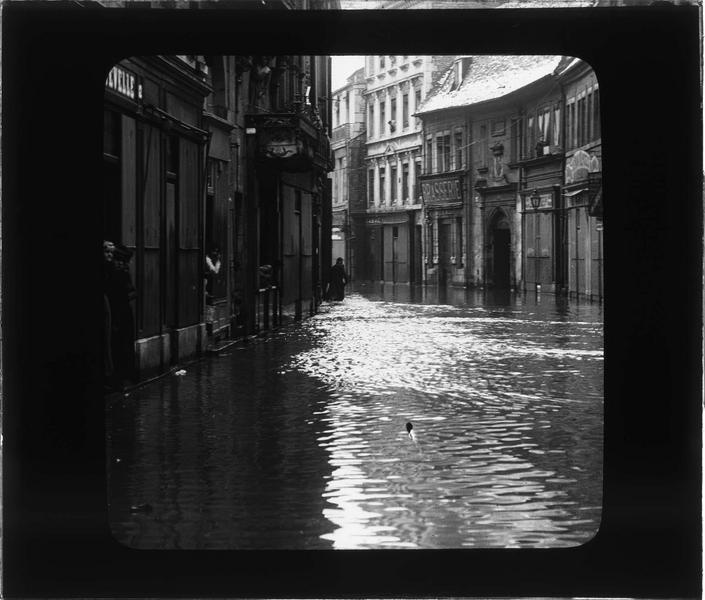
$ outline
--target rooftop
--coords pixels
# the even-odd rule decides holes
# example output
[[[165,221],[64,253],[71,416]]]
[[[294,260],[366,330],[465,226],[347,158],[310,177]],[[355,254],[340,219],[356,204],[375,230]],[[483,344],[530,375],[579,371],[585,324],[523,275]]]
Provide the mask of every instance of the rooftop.
[[[455,64],[450,67],[431,91],[415,114],[424,114],[444,109],[468,106],[505,96],[545,77],[552,74],[564,58],[560,56],[531,56],[479,55],[463,57],[464,71],[462,80],[458,86]]]

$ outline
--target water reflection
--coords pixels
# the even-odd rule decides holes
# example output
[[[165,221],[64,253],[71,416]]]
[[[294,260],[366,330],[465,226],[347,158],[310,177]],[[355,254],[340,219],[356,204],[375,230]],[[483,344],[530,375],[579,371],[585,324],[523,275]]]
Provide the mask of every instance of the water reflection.
[[[437,291],[405,286],[367,286],[299,326],[222,357],[194,364],[185,378],[169,378],[109,407],[111,524],[117,538],[134,547],[223,548],[384,548],[555,547],[581,544],[596,532],[600,517],[602,460],[602,320],[598,305],[573,306],[562,300],[450,289],[441,303]],[[129,509],[143,502],[155,507],[150,514],[136,514]],[[403,425],[412,420],[418,443],[410,440]]]

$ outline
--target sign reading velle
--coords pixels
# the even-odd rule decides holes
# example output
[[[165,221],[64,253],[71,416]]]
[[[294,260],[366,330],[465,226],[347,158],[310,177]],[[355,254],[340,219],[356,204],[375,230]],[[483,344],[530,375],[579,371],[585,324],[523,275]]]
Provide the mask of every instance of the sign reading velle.
[[[422,193],[426,203],[442,203],[462,201],[462,192],[459,179],[455,178],[449,179],[436,179],[428,181],[422,181]]]
[[[112,90],[123,96],[132,100],[142,100],[142,86],[138,83],[135,75],[124,69],[118,66],[114,66],[109,73],[105,84],[107,88]]]

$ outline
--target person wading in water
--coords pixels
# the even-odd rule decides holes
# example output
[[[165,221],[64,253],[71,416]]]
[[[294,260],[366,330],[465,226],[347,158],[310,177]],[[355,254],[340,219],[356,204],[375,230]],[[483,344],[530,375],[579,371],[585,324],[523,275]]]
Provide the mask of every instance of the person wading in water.
[[[343,301],[345,294],[345,286],[348,281],[348,276],[345,270],[342,258],[337,258],[335,265],[331,266],[330,275],[330,282],[328,288],[328,299],[335,301]]]

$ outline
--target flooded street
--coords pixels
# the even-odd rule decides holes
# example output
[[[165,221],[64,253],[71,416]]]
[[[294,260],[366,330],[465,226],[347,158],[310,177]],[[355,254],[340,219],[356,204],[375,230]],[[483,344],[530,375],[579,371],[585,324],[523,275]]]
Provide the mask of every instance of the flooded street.
[[[361,287],[341,303],[325,304],[317,316],[251,343],[233,346],[221,354],[186,366],[185,376],[169,375],[128,395],[111,398],[107,408],[109,512],[114,537],[134,548],[242,549],[261,548],[343,548],[566,547],[590,540],[599,527],[602,497],[603,355],[602,308],[596,304],[568,302],[550,295],[492,294],[467,290],[429,291],[401,286]],[[416,439],[410,439],[404,427],[412,421]]]

